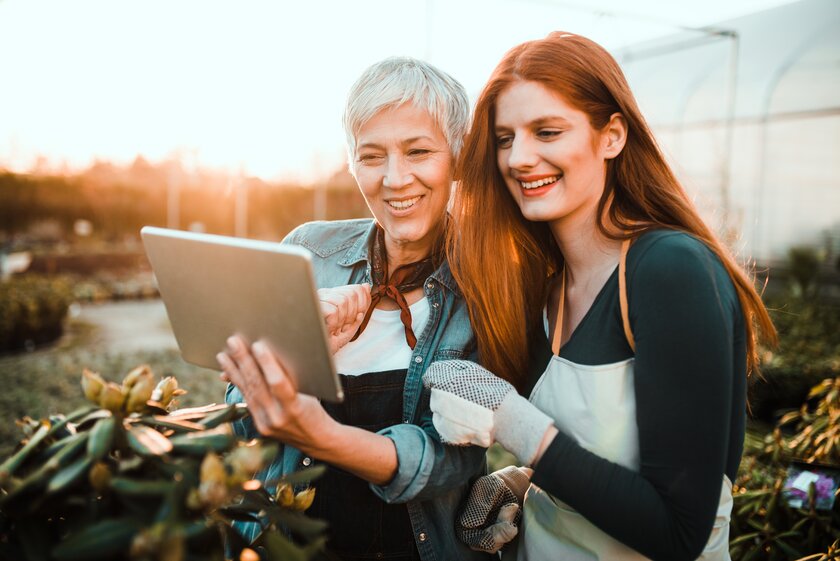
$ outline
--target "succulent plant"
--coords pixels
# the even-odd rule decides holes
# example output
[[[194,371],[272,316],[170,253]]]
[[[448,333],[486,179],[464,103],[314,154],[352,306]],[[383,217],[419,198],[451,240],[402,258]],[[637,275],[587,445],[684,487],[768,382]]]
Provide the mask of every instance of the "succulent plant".
[[[277,453],[277,445],[257,440],[243,441],[234,436],[231,423],[248,414],[242,405],[213,405],[178,410],[176,397],[185,393],[172,376],[155,383],[151,369],[146,365],[133,369],[119,385],[85,369],[80,385],[91,406],[44,420],[23,419],[18,422],[25,436],[16,452],[0,463],[0,558],[59,561],[113,559],[184,561],[191,559],[258,559],[255,549],[262,549],[264,559],[307,560],[323,547],[326,524],[304,515],[316,492],[306,485],[322,472],[314,468],[293,474],[276,484],[278,491],[271,492],[253,476]],[[234,520],[259,521],[264,529],[254,544],[246,544],[232,526]]]

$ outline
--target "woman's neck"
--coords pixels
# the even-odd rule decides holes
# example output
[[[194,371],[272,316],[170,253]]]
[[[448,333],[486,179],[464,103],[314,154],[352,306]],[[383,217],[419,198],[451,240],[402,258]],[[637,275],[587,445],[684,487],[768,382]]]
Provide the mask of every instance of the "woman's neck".
[[[567,278],[567,282],[574,283],[577,279],[585,282],[593,277],[602,277],[605,272],[611,272],[619,261],[621,241],[609,238],[601,231],[593,214],[583,217],[570,216],[567,220],[553,222],[550,226],[554,238],[564,257]]]
[[[429,256],[433,251],[437,241],[437,235],[427,235],[424,239],[413,242],[401,242],[392,239],[386,234],[385,241],[388,263],[388,269],[391,273],[401,266],[419,261]]]

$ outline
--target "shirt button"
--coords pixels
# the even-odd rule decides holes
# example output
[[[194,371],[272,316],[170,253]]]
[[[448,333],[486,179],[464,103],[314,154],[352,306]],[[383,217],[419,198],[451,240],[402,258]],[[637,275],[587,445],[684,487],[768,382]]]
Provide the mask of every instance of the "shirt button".
[[[434,288],[434,284],[431,282],[430,282],[425,286],[430,289]]]
[[[427,537],[426,533],[422,533],[422,531],[418,536],[419,541],[421,542],[425,542],[427,538]]]
[[[414,362],[419,364],[423,362],[423,358],[421,356],[417,356],[414,358]]]
[[[311,465],[312,461],[310,457],[304,457],[302,461],[302,464],[307,467]]]

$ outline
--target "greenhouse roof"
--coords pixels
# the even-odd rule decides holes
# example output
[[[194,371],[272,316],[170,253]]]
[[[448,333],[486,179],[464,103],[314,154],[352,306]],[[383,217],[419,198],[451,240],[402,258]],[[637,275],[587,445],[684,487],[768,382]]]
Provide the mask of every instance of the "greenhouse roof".
[[[840,113],[840,0],[804,0],[695,30],[690,30],[621,50],[616,55],[624,70],[648,120],[655,126],[679,125],[721,121],[730,118],[740,121]]]

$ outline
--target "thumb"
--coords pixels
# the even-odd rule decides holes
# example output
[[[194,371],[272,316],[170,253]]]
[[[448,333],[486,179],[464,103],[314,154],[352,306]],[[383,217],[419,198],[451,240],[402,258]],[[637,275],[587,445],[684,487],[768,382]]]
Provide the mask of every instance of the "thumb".
[[[497,523],[502,522],[513,524],[515,524],[515,521],[519,513],[520,509],[519,505],[515,502],[511,502],[502,506],[499,511],[497,518]]]

